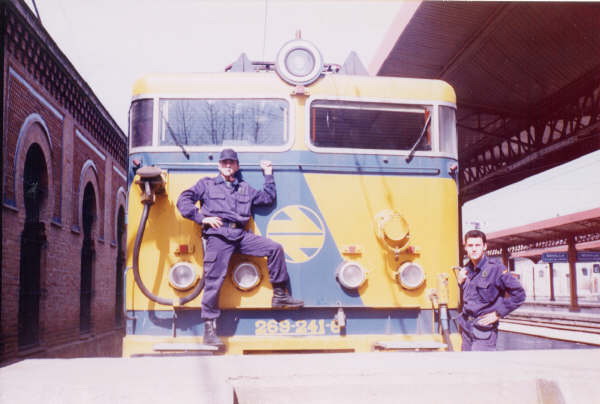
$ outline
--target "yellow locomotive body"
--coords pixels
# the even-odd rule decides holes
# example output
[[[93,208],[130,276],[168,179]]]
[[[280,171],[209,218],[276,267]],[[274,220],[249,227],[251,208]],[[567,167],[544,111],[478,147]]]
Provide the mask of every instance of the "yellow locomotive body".
[[[278,201],[273,206],[256,210],[248,229],[283,244],[293,295],[305,301],[303,310],[271,310],[272,291],[264,258],[234,255],[220,297],[221,317],[218,329],[226,344],[226,353],[371,351],[377,349],[441,350],[459,346],[459,338],[448,317],[458,306],[458,289],[451,270],[458,261],[458,204],[455,111],[455,91],[443,81],[363,76],[320,72],[308,83],[290,82],[279,69],[239,73],[151,75],[135,83],[131,113],[127,268],[126,288],[127,334],[124,340],[124,355],[203,351],[199,285],[204,255],[200,226],[182,217],[175,206],[178,196],[202,177],[217,175],[216,162],[221,148],[232,147],[238,152],[243,178],[257,189],[263,182],[258,162],[264,158],[273,162]],[[181,273],[183,286],[176,278]]]

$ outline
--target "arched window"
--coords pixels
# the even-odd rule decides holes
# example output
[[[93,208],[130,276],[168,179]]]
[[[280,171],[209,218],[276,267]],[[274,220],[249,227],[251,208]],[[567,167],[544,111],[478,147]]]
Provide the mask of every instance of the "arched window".
[[[23,230],[21,235],[19,294],[18,335],[19,349],[25,349],[35,346],[39,343],[40,294],[41,290],[40,279],[43,248],[46,244],[46,236],[44,223],[40,222],[40,213],[47,198],[48,190],[48,179],[46,163],[43,152],[39,145],[34,142],[28,150],[26,155],[23,176],[23,196],[26,216]]]
[[[89,333],[91,330],[92,304],[93,286],[93,269],[95,257],[95,252],[93,234],[93,229],[96,218],[96,198],[94,188],[92,184],[88,182],[84,190],[82,209],[82,218],[83,242],[81,252],[81,272],[80,295],[80,333]]]

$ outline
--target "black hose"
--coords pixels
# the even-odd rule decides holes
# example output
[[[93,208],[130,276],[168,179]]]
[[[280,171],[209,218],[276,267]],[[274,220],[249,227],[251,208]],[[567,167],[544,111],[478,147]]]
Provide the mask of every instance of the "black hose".
[[[139,259],[140,247],[148,218],[151,205],[150,203],[144,203],[144,208],[136,236],[133,252],[133,269],[135,282],[144,295],[151,300],[160,304],[173,306],[174,302],[173,299],[162,298],[154,294],[144,285],[139,272]],[[192,300],[198,296],[204,287],[204,275],[189,295],[187,295],[180,299],[179,304],[180,306]]]

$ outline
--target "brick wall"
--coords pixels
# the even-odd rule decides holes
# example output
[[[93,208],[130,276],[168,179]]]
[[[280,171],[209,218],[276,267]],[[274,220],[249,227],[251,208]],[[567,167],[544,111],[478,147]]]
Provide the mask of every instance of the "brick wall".
[[[87,87],[78,86],[82,81],[64,56],[55,50],[51,38],[43,35],[20,0],[1,4],[2,12],[12,26],[4,43],[3,78],[2,170],[3,174],[2,199],[2,252],[0,334],[0,366],[29,357],[61,357],[120,356],[123,327],[115,322],[116,280],[116,213],[120,207],[126,208],[122,193],[126,186],[124,162],[126,158],[120,151],[126,150],[125,137],[111,119],[107,122],[105,109]],[[47,242],[42,248],[40,278],[39,343],[24,350],[18,346],[21,234],[26,223],[23,190],[23,173],[27,152],[34,144],[42,149],[47,170],[47,194],[41,205],[41,221],[45,226]],[[96,251],[92,272],[93,295],[92,300],[91,333],[80,334],[80,300],[82,229],[82,191],[88,183],[93,185],[96,202],[96,217],[92,232]],[[59,87],[69,89],[74,95],[56,93],[56,83],[43,77],[49,71],[66,73],[67,79]],[[89,106],[86,114],[74,109],[81,96]],[[103,138],[111,135],[110,142]],[[108,128],[107,133],[97,133]]]

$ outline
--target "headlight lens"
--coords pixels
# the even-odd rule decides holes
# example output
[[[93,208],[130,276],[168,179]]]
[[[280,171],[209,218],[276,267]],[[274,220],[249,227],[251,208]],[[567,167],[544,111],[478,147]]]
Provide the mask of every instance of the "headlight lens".
[[[193,265],[189,263],[185,262],[181,262],[174,265],[169,271],[169,282],[172,287],[178,290],[186,290],[190,288],[194,285],[197,280],[197,273]]]
[[[344,287],[348,289],[357,289],[365,283],[367,276],[365,269],[356,262],[345,262],[336,270],[336,277],[339,283]]]
[[[250,290],[254,288],[259,284],[261,279],[260,272],[258,268],[255,264],[249,262],[245,262],[236,266],[233,272],[232,278],[235,285],[238,288],[245,291]]]
[[[310,52],[305,49],[294,49],[288,53],[287,57],[285,61],[287,70],[295,76],[302,77],[308,75],[314,68],[315,62],[314,58]]]
[[[275,66],[277,72],[282,79],[290,84],[297,85],[308,85],[318,79],[322,72],[323,68],[323,62],[322,57],[319,51],[312,43],[302,40],[293,40],[285,44],[278,53]]]
[[[404,262],[398,269],[396,273],[396,277],[399,283],[405,288],[410,290],[415,289],[419,287],[424,283],[425,279],[425,274],[423,268],[419,265],[415,263],[411,262]]]

